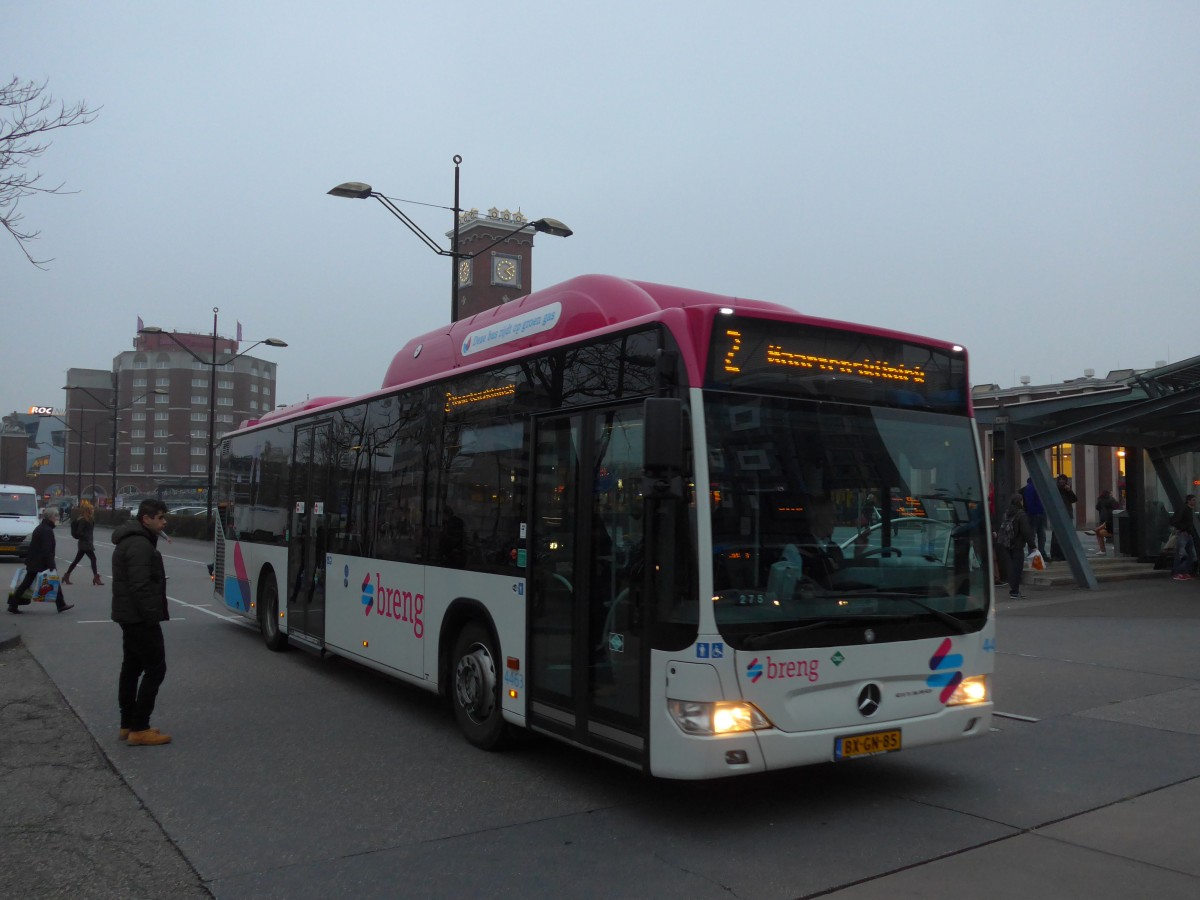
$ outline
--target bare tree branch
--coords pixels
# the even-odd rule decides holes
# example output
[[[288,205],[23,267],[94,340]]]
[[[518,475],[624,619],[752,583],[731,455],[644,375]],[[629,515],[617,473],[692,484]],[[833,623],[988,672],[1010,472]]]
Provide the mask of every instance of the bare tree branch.
[[[37,260],[30,253],[27,245],[39,237],[40,231],[28,231],[20,225],[24,215],[18,211],[19,199],[37,194],[55,194],[72,193],[64,190],[62,183],[51,187],[41,183],[43,176],[41,172],[26,170],[30,162],[41,156],[51,144],[44,136],[58,129],[88,124],[95,119],[99,109],[91,109],[84,100],[68,106],[45,92],[48,82],[24,81],[14,76],[7,84],[0,86],[0,223],[18,243],[29,262],[42,269],[50,260]]]

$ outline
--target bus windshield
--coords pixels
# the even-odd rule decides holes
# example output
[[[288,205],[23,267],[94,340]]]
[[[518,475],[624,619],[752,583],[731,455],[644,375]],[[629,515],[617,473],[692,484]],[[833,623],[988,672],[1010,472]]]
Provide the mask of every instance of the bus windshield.
[[[737,649],[811,646],[908,639],[977,631],[985,624],[991,544],[986,538],[982,490],[969,418],[930,412],[709,391],[705,403],[712,512],[712,571],[716,622],[726,640]]]

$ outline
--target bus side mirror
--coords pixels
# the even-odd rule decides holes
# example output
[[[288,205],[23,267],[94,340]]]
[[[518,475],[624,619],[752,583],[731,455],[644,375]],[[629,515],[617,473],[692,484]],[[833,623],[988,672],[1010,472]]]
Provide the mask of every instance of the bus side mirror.
[[[682,498],[682,474],[684,466],[684,448],[683,431],[684,425],[683,402],[676,398],[649,398],[644,401],[644,419],[645,433],[643,449],[643,465],[645,476],[644,493],[646,497],[664,498]]]

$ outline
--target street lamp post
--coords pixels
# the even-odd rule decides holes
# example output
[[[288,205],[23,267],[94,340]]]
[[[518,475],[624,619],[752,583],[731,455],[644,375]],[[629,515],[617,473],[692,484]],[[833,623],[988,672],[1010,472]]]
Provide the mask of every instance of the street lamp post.
[[[93,506],[96,506],[98,498],[96,494],[97,457],[98,441],[98,434],[99,428],[102,423],[98,423],[93,428],[93,439],[91,443],[93,451],[92,455],[91,484],[93,494],[92,499]],[[82,503],[82,496],[79,501]]]
[[[460,253],[459,234],[460,212],[459,201],[461,156],[454,155],[454,193],[452,242],[450,249],[444,249],[399,208],[392,199],[374,190],[370,185],[359,182],[345,182],[326,192],[331,196],[359,199],[374,198],[438,255],[451,257],[451,299],[450,322],[458,320],[458,279],[457,270],[459,261],[473,259],[515,234],[528,229],[560,237],[569,237],[573,232],[563,222],[550,218],[542,218],[525,224],[504,234],[481,249],[469,254]]]
[[[209,424],[207,448],[207,501],[206,522],[211,527],[214,487],[215,421],[217,367],[229,364],[262,344],[274,347],[288,347],[287,343],[277,338],[269,338],[258,341],[241,351],[222,361],[218,360],[217,351],[219,306],[212,309],[213,315],[213,325],[211,337],[211,357],[206,360],[169,332],[157,326],[147,326],[139,329],[139,334],[156,334],[166,337],[203,365],[208,366],[210,370]]]
[[[83,422],[85,410],[81,404],[78,411],[77,428],[71,429],[68,423],[63,421],[69,431],[73,430],[77,438],[77,485],[76,502],[82,502],[83,433],[84,429]],[[69,445],[68,439],[64,439],[64,491],[67,467],[66,454]]]
[[[66,391],[81,391],[89,396],[101,406],[106,407],[110,414],[112,426],[111,431],[111,452],[110,456],[111,472],[111,491],[110,504],[115,505],[115,501],[117,489],[117,458],[118,412],[129,408],[150,395],[168,395],[168,391],[155,389],[137,397],[124,406],[118,406],[115,392],[111,402],[106,402],[86,388],[81,386],[68,384],[62,388]],[[80,413],[81,424],[83,411],[81,406]]]
[[[79,409],[77,432],[77,446],[78,450],[77,457],[77,486],[76,503],[82,502],[82,459],[83,437],[83,408],[81,405]]]

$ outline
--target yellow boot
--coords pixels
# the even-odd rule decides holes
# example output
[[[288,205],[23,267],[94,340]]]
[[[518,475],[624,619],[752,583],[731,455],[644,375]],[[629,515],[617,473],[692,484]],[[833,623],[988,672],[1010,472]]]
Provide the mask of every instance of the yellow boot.
[[[143,730],[130,732],[127,739],[127,743],[132,746],[146,746],[167,744],[171,742],[171,737],[158,731],[157,729],[150,728]]]

